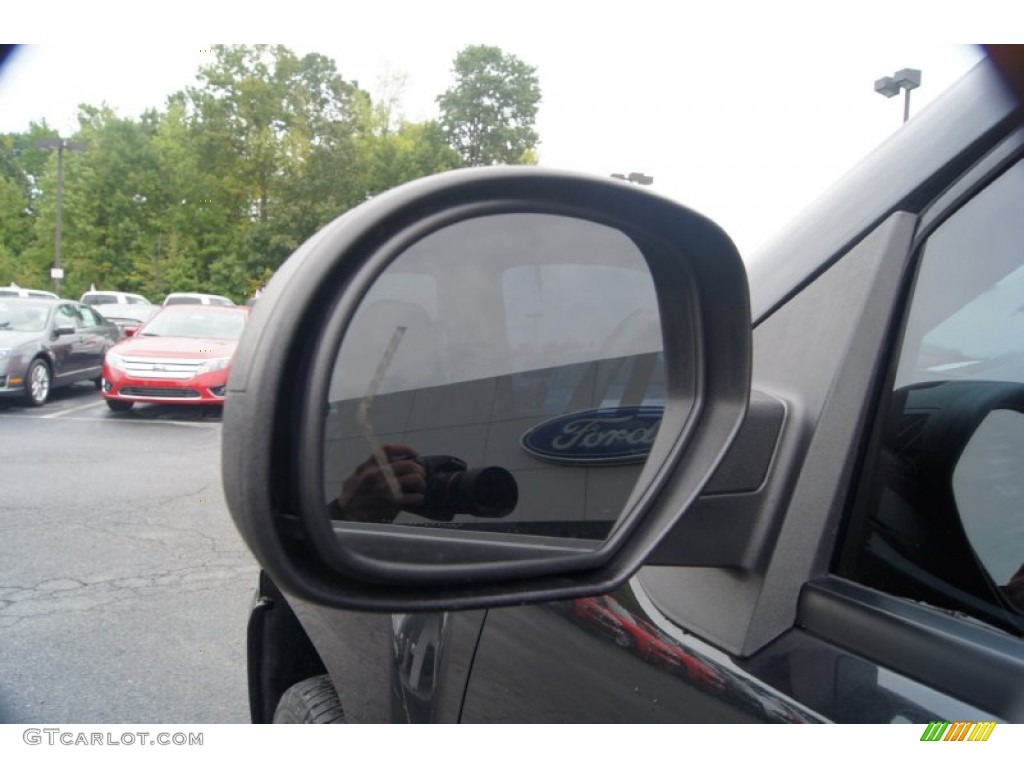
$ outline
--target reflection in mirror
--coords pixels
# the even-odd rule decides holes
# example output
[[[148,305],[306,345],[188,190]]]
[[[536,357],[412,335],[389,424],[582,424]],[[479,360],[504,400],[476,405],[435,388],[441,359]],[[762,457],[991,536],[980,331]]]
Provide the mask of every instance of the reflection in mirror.
[[[325,500],[337,520],[455,527],[585,539],[604,539],[622,512],[658,431],[666,392],[659,313],[653,282],[641,251],[625,233],[597,223],[562,216],[526,213],[493,215],[460,222],[426,236],[391,263],[363,299],[343,339],[330,384],[324,455]]]

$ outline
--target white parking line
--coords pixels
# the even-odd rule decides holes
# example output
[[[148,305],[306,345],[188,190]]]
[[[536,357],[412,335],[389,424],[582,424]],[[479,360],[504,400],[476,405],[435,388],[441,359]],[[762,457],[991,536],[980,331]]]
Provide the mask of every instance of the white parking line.
[[[103,404],[101,403],[91,402],[86,404],[64,409],[65,410],[55,411],[41,416],[38,418],[53,418],[78,411],[96,407]]]
[[[221,425],[220,420],[202,421],[181,421],[157,418],[144,418],[102,416],[70,416],[66,414],[96,406],[94,403],[87,405],[82,405],[56,412],[40,415],[29,413],[16,413],[4,412],[3,419],[21,419],[30,420],[61,417],[67,421],[89,421],[110,424],[131,424],[135,425],[158,424],[197,428],[217,427]]]
[[[93,421],[100,421],[105,423],[130,424],[162,424],[179,426],[197,428],[205,428],[219,426],[221,422],[185,422],[152,418],[142,419],[122,418],[113,419],[109,418],[88,418],[74,417],[68,420]]]

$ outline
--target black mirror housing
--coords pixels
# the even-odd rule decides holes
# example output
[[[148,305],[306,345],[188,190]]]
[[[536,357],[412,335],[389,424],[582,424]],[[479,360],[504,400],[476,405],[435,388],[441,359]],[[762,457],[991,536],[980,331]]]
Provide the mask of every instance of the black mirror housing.
[[[699,493],[731,443],[745,412],[750,389],[751,325],[745,269],[730,239],[711,221],[660,196],[614,180],[529,168],[492,168],[457,171],[413,182],[380,196],[343,215],[314,236],[281,267],[257,304],[237,351],[229,382],[223,434],[223,479],[231,513],[244,539],[278,585],[302,598],[337,607],[392,611],[481,607],[578,596],[611,590],[632,575]],[[332,414],[350,404],[367,409],[373,393],[346,400],[333,391],[358,371],[337,363],[358,324],[358,311],[390,268],[442,234],[491,223],[555,222],[541,233],[560,232],[574,222],[583,222],[580,233],[607,232],[630,245],[653,284],[665,377],[664,403],[656,438],[644,424],[591,436],[591,442],[652,441],[635,484],[594,539],[572,527],[570,535],[540,535],[527,523],[495,528],[411,524],[387,525],[341,520],[330,512],[330,497],[337,492],[325,474],[325,446],[331,447]],[[539,270],[532,262],[535,246],[524,227],[518,257],[525,268]],[[518,514],[529,516],[529,486],[517,490]],[[588,248],[568,234],[567,250],[581,245],[573,263],[586,263]],[[595,365],[615,355],[595,352]],[[449,285],[458,297],[458,281]]]

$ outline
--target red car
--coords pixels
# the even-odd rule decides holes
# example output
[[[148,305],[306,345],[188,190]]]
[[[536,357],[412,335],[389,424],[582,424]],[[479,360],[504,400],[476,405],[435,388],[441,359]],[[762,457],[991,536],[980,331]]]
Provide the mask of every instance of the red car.
[[[722,674],[675,643],[654,626],[629,610],[611,596],[601,595],[593,597],[578,598],[573,601],[573,616],[581,621],[595,625],[623,648],[630,648],[650,662],[685,674],[690,681],[703,688],[714,691],[722,691],[725,687],[725,680]]]
[[[137,402],[172,404],[223,404],[230,364],[249,313],[246,308],[191,305],[174,305],[162,309],[133,336],[115,345],[106,355],[103,367],[102,393],[112,411],[128,411]]]
[[[626,628],[626,622],[611,607],[612,600],[609,596],[600,595],[592,597],[577,598],[572,601],[572,613],[573,617],[585,623],[593,625],[609,636],[617,645],[626,648],[632,647],[633,639],[630,633]]]

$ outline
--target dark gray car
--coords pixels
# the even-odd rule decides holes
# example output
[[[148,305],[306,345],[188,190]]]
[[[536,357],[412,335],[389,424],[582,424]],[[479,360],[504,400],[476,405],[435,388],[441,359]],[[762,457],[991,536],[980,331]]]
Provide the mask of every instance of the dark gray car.
[[[107,350],[118,341],[120,333],[117,326],[88,307],[77,302],[40,299],[0,299],[0,397],[17,398],[27,405],[38,406],[44,404],[53,388],[91,380],[100,386],[103,360]]]
[[[117,303],[105,303],[91,305],[103,317],[116,325],[122,338],[130,337],[145,323],[149,321],[162,307],[158,305]]]
[[[1019,107],[986,62],[892,136],[762,252],[744,263],[719,227],[674,202],[620,182],[536,169],[478,169],[422,180],[378,197],[322,230],[279,270],[256,306],[231,370],[223,437],[224,489],[239,530],[265,569],[248,631],[250,700],[253,721],[580,722],[931,722],[921,738],[986,738],[997,721],[1024,721],[1024,143]]]

